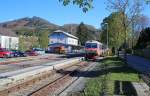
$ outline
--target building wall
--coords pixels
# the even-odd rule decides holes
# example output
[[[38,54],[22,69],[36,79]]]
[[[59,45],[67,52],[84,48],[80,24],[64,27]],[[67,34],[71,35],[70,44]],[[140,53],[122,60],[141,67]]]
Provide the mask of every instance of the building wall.
[[[78,40],[73,38],[67,37],[67,44],[72,45],[76,45],[77,47],[78,44]]]
[[[78,40],[67,36],[63,34],[58,33],[60,34],[58,34],[56,33],[49,36],[49,44],[60,43],[66,44],[73,45],[77,46],[78,44]]]
[[[1,36],[0,37],[0,43],[1,47],[0,45],[1,48],[14,49],[18,49],[19,38],[17,37]]]
[[[53,34],[49,36],[49,44],[60,43],[66,44],[67,38],[64,34]]]

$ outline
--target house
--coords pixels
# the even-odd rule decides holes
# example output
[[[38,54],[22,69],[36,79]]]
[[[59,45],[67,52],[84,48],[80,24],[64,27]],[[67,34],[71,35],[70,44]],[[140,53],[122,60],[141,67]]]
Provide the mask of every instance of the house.
[[[78,38],[77,37],[66,32],[61,30],[57,30],[55,31],[51,34],[49,36],[49,47],[51,51],[55,51],[56,47],[60,52],[60,50],[64,50],[66,53],[67,51],[67,53],[72,51],[74,47],[78,46]]]
[[[19,38],[17,37],[15,33],[8,29],[0,27],[0,48],[13,49],[18,49]]]

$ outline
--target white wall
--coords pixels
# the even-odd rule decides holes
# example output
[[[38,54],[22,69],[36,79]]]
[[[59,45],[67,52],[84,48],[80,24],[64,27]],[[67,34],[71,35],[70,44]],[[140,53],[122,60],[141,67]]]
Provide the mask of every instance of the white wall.
[[[9,43],[11,44],[11,49],[18,49],[19,45],[18,46],[19,42],[19,38],[17,37],[9,37],[13,40]]]
[[[18,49],[19,38],[17,37],[1,36],[0,35],[0,40],[1,48],[14,49]]]
[[[58,43],[64,43],[65,45],[66,41],[66,38],[49,38],[49,44]]]
[[[77,47],[78,43],[78,40],[73,38],[67,37],[68,38],[63,38],[59,39],[55,38],[49,38],[49,44],[58,43],[68,44],[72,45],[76,45]]]
[[[78,45],[78,40],[73,38],[68,37],[67,40],[67,44],[74,45]]]
[[[77,46],[78,44],[78,40],[74,38],[67,36],[63,34],[52,34],[49,38],[49,44],[60,43],[66,44],[73,45]]]

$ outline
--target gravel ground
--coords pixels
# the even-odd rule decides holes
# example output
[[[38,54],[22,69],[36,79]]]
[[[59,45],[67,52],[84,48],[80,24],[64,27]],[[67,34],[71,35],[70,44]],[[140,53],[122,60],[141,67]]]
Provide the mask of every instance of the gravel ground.
[[[85,74],[86,76],[90,75],[89,72],[90,71],[94,68],[95,68],[95,66],[99,63],[95,62],[93,63],[92,61],[90,65],[91,66],[89,66],[83,70],[87,70],[88,68],[88,71],[84,73],[80,73],[78,74],[82,76],[83,77],[78,77],[78,80],[77,80],[70,86],[60,94],[58,95],[61,96],[67,96],[71,95],[75,93],[75,94],[81,91],[83,91],[83,90],[85,86],[86,79],[89,79],[89,77],[84,77]]]
[[[40,87],[45,85],[48,84],[48,83],[53,81],[57,78],[61,77],[63,75],[59,74],[56,74],[52,76],[51,77],[36,83],[34,84],[36,85],[31,85],[27,87],[29,88],[26,88],[17,92],[10,94],[10,96],[29,96],[30,93],[34,92],[34,91],[39,89]]]
[[[35,91],[41,88],[41,87],[46,85],[50,83],[51,82],[52,82],[58,78],[62,77],[64,74],[56,73],[55,73],[50,76],[50,77],[40,81],[41,82],[38,82],[33,85],[31,85],[26,88],[16,92],[10,94],[10,96],[30,96],[28,95]],[[71,67],[65,70],[66,71],[72,71],[70,70],[75,69],[79,66],[73,66],[75,67]],[[59,91],[58,89],[57,91]]]

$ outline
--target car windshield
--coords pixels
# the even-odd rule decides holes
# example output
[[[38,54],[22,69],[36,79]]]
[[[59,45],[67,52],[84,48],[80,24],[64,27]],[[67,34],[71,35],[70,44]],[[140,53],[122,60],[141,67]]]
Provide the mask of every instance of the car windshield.
[[[97,48],[97,44],[95,43],[86,43],[86,48]]]

